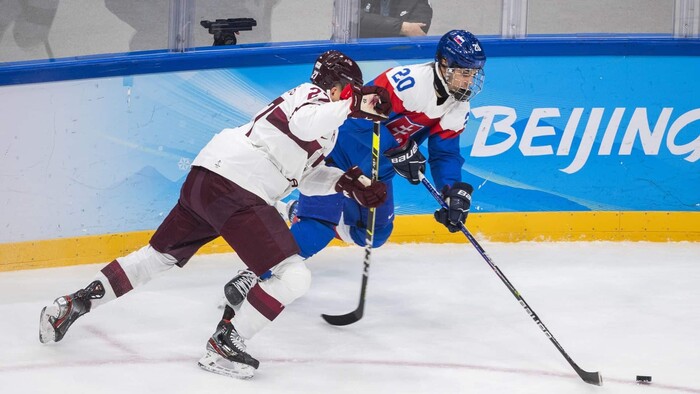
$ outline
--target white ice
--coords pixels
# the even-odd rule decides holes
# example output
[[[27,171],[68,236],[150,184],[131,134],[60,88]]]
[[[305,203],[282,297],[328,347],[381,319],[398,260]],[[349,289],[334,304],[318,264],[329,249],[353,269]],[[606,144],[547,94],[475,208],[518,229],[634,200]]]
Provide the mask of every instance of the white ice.
[[[253,380],[244,381],[204,372],[196,364],[222,312],[217,308],[223,284],[243,265],[234,254],[196,256],[184,269],[175,268],[145,286],[80,318],[61,342],[42,346],[37,339],[40,308],[58,296],[83,288],[103,265],[94,265],[0,273],[0,393],[168,393],[385,393],[645,393],[700,393],[700,243],[483,243],[485,250],[577,364],[587,371],[600,371],[605,382],[601,388],[583,382],[478,253],[468,244],[436,245],[432,244],[388,245],[373,251],[365,316],[359,323],[340,328],[327,325],[318,315],[348,313],[357,306],[361,276],[363,249],[357,247],[329,248],[307,262],[315,278],[309,293],[287,308],[279,318],[248,343],[250,353],[262,362]],[[635,375],[652,375],[651,385],[636,385]]]

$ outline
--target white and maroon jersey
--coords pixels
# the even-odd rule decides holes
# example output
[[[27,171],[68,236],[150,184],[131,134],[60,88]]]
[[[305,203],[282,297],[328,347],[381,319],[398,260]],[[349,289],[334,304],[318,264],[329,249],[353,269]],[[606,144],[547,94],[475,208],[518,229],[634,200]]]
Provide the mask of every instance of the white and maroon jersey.
[[[344,171],[339,169],[325,166],[324,158],[334,147],[337,137],[337,129],[348,117],[350,100],[331,101],[327,94],[321,88],[309,83],[304,83],[283,94],[254,116],[251,122],[236,128],[222,130],[206,145],[195,159],[191,165],[204,167],[230,180],[271,204],[285,197],[297,186],[302,193],[309,195],[325,195],[335,193],[335,184]]]
[[[403,145],[412,135],[427,128],[430,136],[438,135],[443,139],[450,139],[458,136],[464,129],[465,122],[470,109],[469,102],[456,100],[450,94],[442,103],[438,104],[435,85],[436,71],[435,73],[436,62],[430,62],[421,64],[394,67],[381,74],[373,81],[374,85],[381,86],[388,90],[391,98],[393,110],[388,121],[382,122],[391,133],[399,145]],[[441,79],[440,83],[445,84]]]

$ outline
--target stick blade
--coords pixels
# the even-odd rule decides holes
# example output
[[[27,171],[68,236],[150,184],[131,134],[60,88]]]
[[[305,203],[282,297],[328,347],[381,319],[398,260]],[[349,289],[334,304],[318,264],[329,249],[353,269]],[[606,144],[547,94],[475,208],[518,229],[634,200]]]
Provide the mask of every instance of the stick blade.
[[[321,315],[324,320],[331,325],[336,326],[344,326],[349,325],[355,323],[361,319],[363,315],[362,311],[355,310],[355,311],[342,315],[331,315],[323,314]]]
[[[594,385],[601,386],[603,385],[602,376],[599,372],[589,372],[579,369],[580,370],[576,370],[576,371],[580,377],[581,377],[584,382]]]

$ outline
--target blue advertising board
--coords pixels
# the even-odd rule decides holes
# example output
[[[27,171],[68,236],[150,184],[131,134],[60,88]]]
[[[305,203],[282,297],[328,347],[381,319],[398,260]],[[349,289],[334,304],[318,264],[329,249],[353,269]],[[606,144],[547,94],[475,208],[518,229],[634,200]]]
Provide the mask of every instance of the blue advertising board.
[[[700,101],[697,97],[700,83],[694,76],[700,68],[700,57],[667,55],[539,56],[494,56],[487,61],[485,88],[472,102],[472,112],[459,142],[465,161],[462,177],[475,186],[473,212],[629,211],[700,211]],[[312,62],[291,62],[279,64],[121,75],[0,86],[0,151],[6,159],[0,177],[0,201],[4,207],[0,222],[0,243],[155,229],[177,200],[178,190],[194,157],[213,135],[224,128],[243,124],[280,93],[308,79]],[[427,193],[397,177],[395,181],[397,215],[432,213],[436,204]],[[360,61],[367,80],[390,67],[432,60],[427,57],[406,56],[402,59]],[[419,53],[431,52],[420,46]]]

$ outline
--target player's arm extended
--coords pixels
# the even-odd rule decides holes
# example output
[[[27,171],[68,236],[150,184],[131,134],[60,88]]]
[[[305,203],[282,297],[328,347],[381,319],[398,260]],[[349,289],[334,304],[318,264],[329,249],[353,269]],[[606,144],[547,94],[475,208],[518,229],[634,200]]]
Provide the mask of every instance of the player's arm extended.
[[[291,115],[289,122],[290,131],[298,138],[305,141],[312,141],[328,134],[332,131],[340,127],[347,118],[350,111],[350,100],[342,100],[334,102],[308,101],[301,104],[296,109]]]
[[[453,131],[450,139],[440,134],[431,134],[428,141],[428,161],[431,173],[435,182],[436,187],[440,190],[446,185],[451,185],[462,180],[461,169],[465,159],[460,155],[459,140],[459,134]]]

